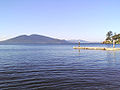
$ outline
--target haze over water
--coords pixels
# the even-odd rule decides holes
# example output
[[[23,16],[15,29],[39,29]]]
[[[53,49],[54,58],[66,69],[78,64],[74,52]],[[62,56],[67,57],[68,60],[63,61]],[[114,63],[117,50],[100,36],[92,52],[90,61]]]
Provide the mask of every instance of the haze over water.
[[[120,51],[114,51],[94,50],[75,50],[71,47],[78,45],[0,45],[0,89],[29,89],[27,90],[34,89],[40,89],[47,90],[45,89],[54,90],[94,90],[98,89],[103,90],[107,89],[112,90],[118,90],[120,87],[120,79],[119,81],[120,75]],[[111,45],[95,44],[81,44],[81,46],[111,47]],[[116,47],[120,47],[119,45]]]

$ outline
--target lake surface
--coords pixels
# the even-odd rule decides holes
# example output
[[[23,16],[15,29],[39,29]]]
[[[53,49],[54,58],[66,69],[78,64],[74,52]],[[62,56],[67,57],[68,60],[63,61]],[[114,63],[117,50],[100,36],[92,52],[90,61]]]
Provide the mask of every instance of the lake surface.
[[[120,51],[114,51],[94,50],[75,50],[71,47],[78,45],[73,44],[69,45],[0,45],[0,89],[5,90],[3,89],[14,90],[33,90],[37,89],[46,90],[120,90]],[[112,47],[112,45],[98,44],[81,44],[81,46],[105,47]],[[117,47],[120,47],[120,45],[117,45]]]

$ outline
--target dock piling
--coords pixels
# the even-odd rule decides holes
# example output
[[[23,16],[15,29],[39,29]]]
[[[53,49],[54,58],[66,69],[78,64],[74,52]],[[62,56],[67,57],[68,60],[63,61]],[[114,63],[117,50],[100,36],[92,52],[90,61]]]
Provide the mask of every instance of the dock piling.
[[[115,40],[113,40],[113,48],[115,48]]]
[[[80,41],[79,41],[78,45],[79,44],[78,48],[79,46],[80,48]]]

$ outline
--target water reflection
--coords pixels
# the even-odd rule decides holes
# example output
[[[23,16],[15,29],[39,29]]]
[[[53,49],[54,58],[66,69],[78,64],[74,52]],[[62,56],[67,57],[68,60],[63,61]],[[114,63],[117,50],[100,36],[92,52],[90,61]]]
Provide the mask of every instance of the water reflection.
[[[117,59],[116,55],[117,53],[116,52],[118,51],[107,51],[106,59],[107,59],[109,63],[115,63]]]
[[[105,61],[107,61],[108,63],[116,63],[116,61],[120,63],[118,60],[118,56],[119,56],[119,51],[104,51],[104,50],[92,50],[90,51],[90,50],[81,50],[79,49],[77,51],[78,52],[78,56],[80,56],[83,55],[83,51],[85,56],[85,53],[86,53],[86,55],[88,55],[90,59],[90,57],[92,58],[91,56],[92,55],[92,56],[94,56],[95,58],[99,58],[99,59],[105,59]],[[101,55],[103,55],[103,57],[101,57],[99,55],[101,53]],[[91,55],[88,55],[88,53],[91,53]],[[86,52],[87,52],[87,53]]]
[[[116,51],[113,51],[113,62],[116,62]]]
[[[80,49],[78,49],[78,54],[80,57]]]

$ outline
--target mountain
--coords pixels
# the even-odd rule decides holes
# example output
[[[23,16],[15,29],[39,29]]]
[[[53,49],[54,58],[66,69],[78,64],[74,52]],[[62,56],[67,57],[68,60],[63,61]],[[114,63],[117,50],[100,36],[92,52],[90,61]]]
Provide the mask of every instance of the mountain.
[[[56,44],[69,43],[68,41],[64,40],[57,39],[49,37],[48,37],[41,35],[34,34],[30,35],[29,36],[27,35],[23,35],[13,38],[3,41],[0,42],[0,44]]]
[[[89,43],[89,41],[82,40],[68,40],[68,42],[73,43],[78,43],[80,41],[80,43]]]

